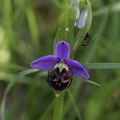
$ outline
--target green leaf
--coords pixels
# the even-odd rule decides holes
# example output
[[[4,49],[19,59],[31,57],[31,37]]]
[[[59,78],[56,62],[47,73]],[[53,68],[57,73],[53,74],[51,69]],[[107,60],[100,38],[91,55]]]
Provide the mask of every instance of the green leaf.
[[[91,80],[84,79],[81,81],[86,82],[92,84],[93,84],[100,87],[101,85]]]
[[[72,0],[70,6],[69,4],[68,13],[68,19],[73,20],[75,22],[77,16],[77,12],[79,8],[79,6],[80,0]]]
[[[15,47],[13,43],[14,43],[14,37],[12,25],[12,16],[11,18],[12,13],[12,9],[11,0],[4,0],[3,3],[4,7],[3,5],[3,19],[5,30],[6,37],[8,38],[7,43],[8,41],[9,50],[11,50],[12,51]]]
[[[94,12],[93,11],[93,16],[96,17],[102,15],[107,14],[109,10],[109,6],[104,6],[106,7],[103,7],[98,10]],[[111,12],[119,12],[120,10],[120,2],[117,2],[113,4],[111,10]]]
[[[1,68],[0,69],[4,70],[3,69],[3,68],[8,69],[19,70],[23,70],[28,69],[24,66],[12,63],[6,64],[8,65],[0,63]]]
[[[47,117],[51,115],[50,114],[52,111],[53,110],[55,101],[53,101],[48,107],[43,114],[38,120],[45,120],[49,118]]]
[[[120,69],[120,63],[84,63],[83,65],[88,69]]]
[[[62,9],[64,7],[62,3],[60,1],[56,0],[50,0],[60,9]]]
[[[53,46],[53,55],[55,55],[55,51],[57,42],[60,41],[61,41],[61,28],[59,28],[56,35]]]
[[[83,83],[79,80],[77,81],[76,82],[74,86],[74,89],[72,90],[72,94],[75,100],[76,98],[77,100],[77,93],[80,88],[82,84]],[[71,106],[72,102],[68,97],[64,106],[63,114],[63,118]]]
[[[109,13],[108,11],[108,14],[105,15],[103,19],[98,28],[99,28],[97,33],[99,33],[97,36],[97,38],[96,36],[93,42],[91,40],[92,44],[91,45],[90,43],[88,48],[90,49],[87,49],[87,50],[86,54],[87,52],[86,57],[84,61],[84,62],[88,62],[87,63],[91,60],[94,55],[96,51],[97,47],[98,46],[101,39],[101,36],[104,31],[105,28],[107,24],[106,24],[108,19]]]
[[[91,80],[83,79],[80,78],[82,77],[74,77],[74,79],[80,80],[84,82],[90,83],[96,85],[100,87],[101,85]]]
[[[70,89],[67,91],[71,101],[75,109],[77,115],[79,119],[79,120],[83,120],[82,119],[79,109],[77,105],[71,92]]]
[[[102,114],[105,106],[106,102],[109,102],[111,107],[112,104],[110,103],[116,104],[120,109],[120,102],[118,98],[117,100],[115,94],[114,96],[115,91],[119,89],[120,81],[119,77],[118,79],[112,80],[108,82],[105,83],[105,81],[103,86],[102,84],[102,87],[95,90],[90,99],[88,103],[87,101],[87,104],[86,109],[87,113],[85,117],[85,120],[97,120],[100,116],[101,118],[101,113],[104,117],[106,113]],[[115,115],[113,118],[114,120]],[[110,119],[112,118],[110,117],[109,117]],[[120,117],[115,117],[118,118]]]
[[[37,26],[36,19],[34,11],[32,7],[27,7],[26,10],[26,16],[28,21],[28,25],[29,27],[30,33],[32,40],[33,45],[36,45],[34,46],[38,45],[39,41],[39,35]]]
[[[91,80],[83,79],[82,79],[79,77],[75,77],[74,79],[80,80],[84,82],[90,83],[96,85],[100,87],[101,85]]]
[[[96,35],[90,40],[89,40],[86,46],[82,46],[81,44],[80,51],[81,51],[80,54],[79,54],[81,59],[80,60],[81,64],[83,61],[84,63],[86,59],[87,61],[86,56],[89,56],[89,52],[91,47],[96,39],[97,39],[97,35]]]
[[[18,80],[28,74],[33,73],[39,71],[34,69],[33,69],[29,69],[21,72],[12,80],[11,81],[8,85],[7,88],[6,88],[2,99],[0,111],[1,113],[1,120],[6,120],[5,115],[5,105],[7,96],[9,92],[16,82]]]

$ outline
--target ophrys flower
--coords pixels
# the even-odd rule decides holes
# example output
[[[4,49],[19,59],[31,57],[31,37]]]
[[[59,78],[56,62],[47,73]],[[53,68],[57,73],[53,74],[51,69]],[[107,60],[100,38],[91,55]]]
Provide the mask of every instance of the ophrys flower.
[[[64,41],[61,41],[56,44],[56,55],[49,55],[39,58],[35,60],[31,63],[32,68],[39,69],[43,70],[48,72],[48,83],[51,88],[56,92],[58,93],[64,90],[70,86],[72,82],[72,78],[75,77],[80,77],[84,79],[88,79],[89,77],[89,75],[86,69],[78,62],[74,60],[70,59],[69,60],[70,52],[70,47],[69,43]]]

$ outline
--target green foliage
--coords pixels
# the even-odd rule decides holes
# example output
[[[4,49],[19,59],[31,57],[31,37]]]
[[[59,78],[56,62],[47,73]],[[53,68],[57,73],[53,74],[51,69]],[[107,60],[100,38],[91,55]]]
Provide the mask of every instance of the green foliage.
[[[5,104],[7,96],[9,92],[17,80],[18,80],[28,74],[33,73],[39,70],[30,69],[25,71],[24,71],[20,73],[12,80],[11,81],[7,87],[4,94],[1,105],[1,119],[4,120],[5,120]]]
[[[0,119],[3,120],[74,120],[120,120],[120,87],[119,89],[120,81],[120,59],[119,52],[120,40],[119,42],[120,34],[119,35],[120,28],[120,4],[119,0],[87,0],[87,4],[89,13],[85,28],[80,30],[75,25],[76,15],[78,8],[83,9],[85,2],[84,0],[47,0],[43,1],[39,0],[4,0],[0,2],[0,71],[0,97],[1,95],[0,104]],[[90,75],[90,80],[83,80],[79,78],[74,78],[71,87],[57,98],[56,98],[54,93],[49,87],[47,83],[47,73],[41,71],[30,69],[31,61],[39,57],[51,54],[55,54],[55,45],[59,40],[64,40],[70,43],[71,47],[71,58],[74,58],[85,66]],[[82,45],[85,34],[89,31],[90,33],[90,37],[87,41],[87,45],[82,47]]]

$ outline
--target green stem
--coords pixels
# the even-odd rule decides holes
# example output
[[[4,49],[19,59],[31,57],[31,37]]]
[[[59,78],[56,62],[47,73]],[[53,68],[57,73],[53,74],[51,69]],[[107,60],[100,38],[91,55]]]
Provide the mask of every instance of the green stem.
[[[64,93],[60,93],[62,94],[60,96],[55,98],[55,103],[54,108],[53,119],[51,120],[62,120],[63,109],[64,97]]]

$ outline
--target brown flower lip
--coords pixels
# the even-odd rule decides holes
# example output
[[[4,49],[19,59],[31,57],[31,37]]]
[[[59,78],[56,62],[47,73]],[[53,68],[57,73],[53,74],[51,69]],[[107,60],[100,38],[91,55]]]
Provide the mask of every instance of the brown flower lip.
[[[53,90],[54,91],[57,93],[59,93],[68,88],[70,87],[68,86],[70,86],[72,82],[73,72],[71,69],[66,70],[65,68],[60,72],[59,68],[58,67],[56,68],[52,67],[48,72],[48,83],[49,85]]]

